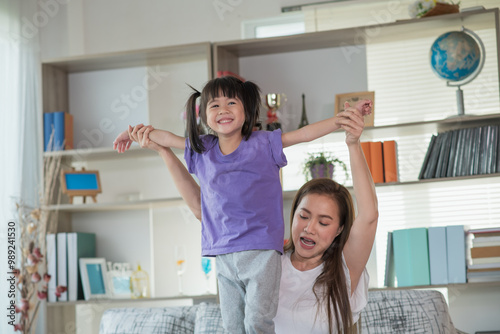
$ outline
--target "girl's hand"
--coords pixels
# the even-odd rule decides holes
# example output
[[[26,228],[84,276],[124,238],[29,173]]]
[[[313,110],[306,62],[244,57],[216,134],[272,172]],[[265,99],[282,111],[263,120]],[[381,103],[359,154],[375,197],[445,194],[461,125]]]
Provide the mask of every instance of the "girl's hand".
[[[339,115],[337,122],[341,128],[346,131],[346,145],[357,144],[362,133],[364,128],[364,121],[361,110],[350,106],[347,101],[344,106],[345,111],[338,113],[337,117]],[[371,107],[370,110],[371,113]]]
[[[117,151],[118,153],[122,153],[129,149],[131,144],[132,144],[132,140],[130,139],[129,132],[128,130],[125,130],[117,136],[113,143],[113,149]]]
[[[370,115],[372,112],[373,107],[373,103],[372,101],[368,99],[364,99],[357,102],[354,107],[357,110],[364,116]]]

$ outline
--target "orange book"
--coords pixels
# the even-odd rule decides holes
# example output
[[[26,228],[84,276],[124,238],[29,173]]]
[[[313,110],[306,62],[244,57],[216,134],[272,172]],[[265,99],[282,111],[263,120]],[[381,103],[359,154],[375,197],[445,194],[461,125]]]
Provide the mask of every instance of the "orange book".
[[[64,115],[64,119],[65,149],[68,150],[73,149],[74,147],[73,123],[73,115],[69,113],[66,112]]]
[[[393,140],[389,141],[383,141],[383,154],[384,172],[385,182],[397,182],[398,180],[397,156],[396,142]]]
[[[370,142],[370,161],[372,176],[374,183],[384,183],[384,174],[383,155],[383,151],[382,142]]]
[[[361,142],[361,147],[363,151],[365,158],[371,174],[373,179],[373,173],[371,165],[371,161],[370,146],[370,142]]]
[[[490,246],[488,247],[475,247],[471,248],[471,257],[474,258],[483,258],[496,257],[500,257],[500,246]]]

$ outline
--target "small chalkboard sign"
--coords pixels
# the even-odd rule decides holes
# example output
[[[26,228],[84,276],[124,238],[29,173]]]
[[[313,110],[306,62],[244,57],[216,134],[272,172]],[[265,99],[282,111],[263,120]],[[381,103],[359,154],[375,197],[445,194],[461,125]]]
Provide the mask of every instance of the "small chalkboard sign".
[[[85,170],[83,167],[81,171],[77,171],[73,168],[72,170],[61,170],[61,178],[62,192],[68,195],[70,199],[70,203],[73,203],[73,196],[83,196],[83,203],[87,202],[86,201],[86,196],[91,196],[94,202],[97,202],[96,198],[97,194],[102,192],[100,183],[99,172],[95,170],[91,171]]]

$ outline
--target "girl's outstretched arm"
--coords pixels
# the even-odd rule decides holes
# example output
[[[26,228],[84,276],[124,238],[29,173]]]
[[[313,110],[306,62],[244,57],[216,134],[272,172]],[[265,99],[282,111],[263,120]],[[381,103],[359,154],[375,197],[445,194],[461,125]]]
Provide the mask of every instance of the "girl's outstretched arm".
[[[151,149],[157,151],[165,163],[180,194],[197,219],[201,220],[201,199],[200,188],[199,186],[183,164],[172,151],[170,148],[159,145],[150,139],[149,137],[155,130],[150,126],[145,126],[132,132],[135,140],[139,143],[141,147]]]
[[[355,290],[370,255],[375,237],[378,219],[378,203],[374,184],[362,150],[359,138],[363,130],[364,122],[360,112],[353,108],[346,107],[346,111],[339,113],[339,124],[346,132],[346,143],[348,147],[355,199],[357,208],[357,215],[352,226],[349,238],[344,248],[344,256],[350,273],[351,281],[351,293]]]
[[[293,145],[304,142],[308,142],[317,139],[337,130],[341,127],[338,123],[340,113],[335,116],[306,126],[302,128],[282,134],[282,143],[284,148]],[[359,112],[361,116],[369,115],[371,112],[373,104],[371,100],[360,100],[353,108]],[[351,114],[345,114],[341,117],[350,118]]]

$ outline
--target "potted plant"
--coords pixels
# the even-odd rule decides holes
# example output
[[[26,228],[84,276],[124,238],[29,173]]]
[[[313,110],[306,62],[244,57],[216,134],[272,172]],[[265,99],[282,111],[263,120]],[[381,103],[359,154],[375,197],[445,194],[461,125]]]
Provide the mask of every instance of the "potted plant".
[[[323,177],[332,178],[336,165],[340,166],[344,171],[346,179],[348,178],[347,167],[345,163],[341,160],[327,153],[323,152],[317,153],[310,153],[304,164],[303,171],[304,175],[306,176],[306,180],[310,180],[310,178],[316,178]]]

